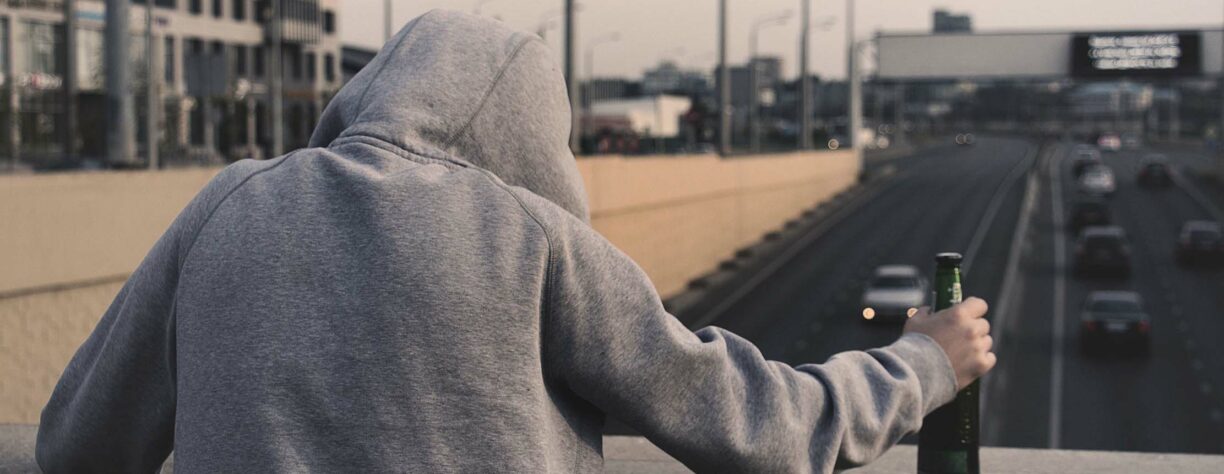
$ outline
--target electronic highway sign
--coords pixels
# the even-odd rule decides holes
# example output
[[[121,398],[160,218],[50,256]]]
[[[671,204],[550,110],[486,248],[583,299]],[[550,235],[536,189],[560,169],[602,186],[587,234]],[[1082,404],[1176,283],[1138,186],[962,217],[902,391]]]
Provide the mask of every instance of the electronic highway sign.
[[[1194,76],[1202,73],[1201,44],[1200,32],[1094,32],[1073,34],[1071,48],[1071,72],[1073,77],[1097,77],[1104,78],[1134,76]]]

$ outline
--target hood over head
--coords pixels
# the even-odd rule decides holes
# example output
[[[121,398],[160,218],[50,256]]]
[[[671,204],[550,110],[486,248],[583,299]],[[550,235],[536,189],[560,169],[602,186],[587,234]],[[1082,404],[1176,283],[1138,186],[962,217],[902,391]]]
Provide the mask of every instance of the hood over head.
[[[570,106],[564,78],[543,41],[537,36],[513,30],[495,20],[457,12],[434,10],[413,20],[383,46],[375,58],[338,92],[325,110],[311,138],[310,147],[325,147],[338,138],[367,135],[425,155],[441,151],[494,173],[506,183],[531,190],[587,222],[588,210],[585,191],[568,143],[571,124]]]

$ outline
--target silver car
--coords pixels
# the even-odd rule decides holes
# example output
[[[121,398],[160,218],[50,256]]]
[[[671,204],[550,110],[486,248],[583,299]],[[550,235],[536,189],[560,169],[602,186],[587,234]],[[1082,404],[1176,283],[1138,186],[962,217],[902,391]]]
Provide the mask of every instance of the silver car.
[[[928,283],[916,267],[908,265],[885,265],[877,268],[871,281],[865,289],[862,298],[862,308],[861,316],[863,320],[872,322],[889,321],[904,321],[915,314],[918,308],[926,304],[929,290]]]
[[[1079,178],[1078,184],[1080,190],[1086,194],[1108,196],[1113,194],[1116,190],[1116,182],[1115,175],[1109,167],[1102,165],[1088,167]]]

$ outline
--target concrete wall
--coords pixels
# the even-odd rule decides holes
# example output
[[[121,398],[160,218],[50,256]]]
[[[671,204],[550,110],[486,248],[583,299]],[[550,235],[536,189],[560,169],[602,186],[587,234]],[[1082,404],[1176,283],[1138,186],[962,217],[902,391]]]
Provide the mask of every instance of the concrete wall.
[[[192,169],[156,172],[71,173],[48,175],[0,176],[0,338],[0,423],[37,423],[39,411],[76,347],[83,341],[132,270],[185,204],[219,170]],[[849,152],[826,152],[806,155],[792,154],[721,160],[711,156],[651,158],[597,158],[578,161],[591,197],[593,226],[645,268],[662,294],[669,295],[683,288],[688,280],[712,268],[722,259],[815,204],[854,183],[860,165]]]

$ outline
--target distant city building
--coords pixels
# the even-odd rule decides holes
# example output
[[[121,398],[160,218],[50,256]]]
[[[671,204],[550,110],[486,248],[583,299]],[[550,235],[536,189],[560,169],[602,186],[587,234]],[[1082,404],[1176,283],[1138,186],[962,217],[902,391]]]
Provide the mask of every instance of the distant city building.
[[[963,33],[972,31],[972,23],[969,14],[954,14],[946,10],[940,9],[936,9],[933,13],[933,29],[934,33]]]
[[[271,0],[153,0],[163,124],[159,147],[166,162],[178,156],[200,161],[269,155],[272,141],[270,102]],[[0,134],[0,154],[21,153],[20,162],[39,168],[64,156],[64,70],[69,58],[75,60],[77,73],[77,157],[99,159],[105,155],[106,101],[104,59],[105,2],[95,0],[76,1],[76,44],[66,49],[63,37],[64,14],[62,1],[9,1],[0,6],[0,39],[11,46],[12,55],[0,55],[4,93],[12,95],[17,108],[3,107],[1,121],[9,130]],[[304,146],[323,108],[342,84],[337,16],[341,0],[274,0],[281,2],[284,135],[285,151]],[[145,42],[145,1],[133,2],[130,20],[133,86],[136,96],[138,154],[143,156],[145,101],[140,98],[146,91]]]
[[[678,94],[692,97],[705,95],[709,90],[709,79],[707,75],[700,71],[680,69],[674,62],[664,61],[654,68],[649,69],[644,72],[642,83],[642,94],[647,96],[661,94]]]
[[[609,131],[616,132],[631,132],[641,138],[674,138],[680,135],[682,128],[682,117],[692,106],[691,99],[681,96],[658,95],[646,97],[595,101],[591,106],[584,128],[591,136]]]
[[[585,108],[595,102],[641,96],[642,86],[640,82],[617,78],[595,78],[583,82],[580,87],[580,102]]]

